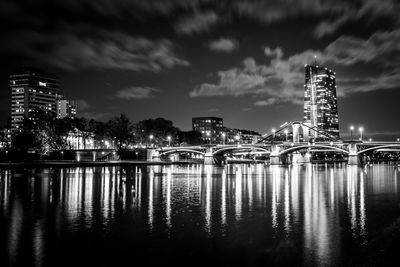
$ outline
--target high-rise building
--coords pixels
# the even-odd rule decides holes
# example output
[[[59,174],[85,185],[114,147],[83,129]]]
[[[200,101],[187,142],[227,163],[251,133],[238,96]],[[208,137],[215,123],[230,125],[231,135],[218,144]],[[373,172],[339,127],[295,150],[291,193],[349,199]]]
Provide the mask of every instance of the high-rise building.
[[[223,120],[222,118],[214,117],[195,117],[197,118],[192,118],[192,127],[193,131],[197,131],[201,133],[203,139],[210,143],[217,143],[221,140],[221,136],[223,129]]]
[[[322,66],[318,66],[316,62],[315,65],[305,65],[305,78],[304,113],[304,123],[337,137],[339,137],[339,129],[338,112],[336,91],[335,72]],[[314,130],[310,134],[314,137],[318,137],[318,135]]]
[[[57,76],[36,69],[28,68],[15,72],[10,75],[11,101],[11,127],[12,131],[15,131],[22,127],[25,118],[30,119],[30,114],[36,110],[42,110],[46,112],[54,113],[56,116],[57,108],[57,101],[60,96],[59,80]]]
[[[76,115],[76,111],[77,111],[75,103],[66,99],[61,99],[57,101],[57,118],[60,119],[67,117],[72,118],[74,118]]]

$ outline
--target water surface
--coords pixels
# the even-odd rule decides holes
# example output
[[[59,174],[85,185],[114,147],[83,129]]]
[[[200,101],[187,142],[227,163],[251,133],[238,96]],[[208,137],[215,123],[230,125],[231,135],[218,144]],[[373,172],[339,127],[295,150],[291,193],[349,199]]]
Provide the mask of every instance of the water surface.
[[[276,166],[236,164],[221,167],[200,165],[182,166],[106,167],[47,169],[0,170],[0,266],[15,265],[40,266],[114,266],[123,265],[150,266],[176,266],[209,265],[230,266],[301,265],[305,266],[344,265],[358,253],[362,247],[400,217],[398,168],[388,165],[376,165],[363,168],[343,165],[305,165],[284,167]]]

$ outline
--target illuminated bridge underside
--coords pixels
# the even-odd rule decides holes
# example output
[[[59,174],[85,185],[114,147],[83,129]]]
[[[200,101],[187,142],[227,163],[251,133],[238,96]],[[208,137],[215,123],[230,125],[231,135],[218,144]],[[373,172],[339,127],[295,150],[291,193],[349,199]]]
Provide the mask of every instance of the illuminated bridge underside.
[[[400,143],[370,142],[349,142],[342,141],[338,142],[318,142],[314,143],[304,142],[270,142],[251,144],[202,146],[182,147],[166,147],[157,149],[151,159],[159,158],[163,155],[168,155],[184,153],[191,153],[200,155],[207,159],[213,158],[214,159],[224,157],[228,154],[239,155],[255,155],[259,154],[268,155],[272,161],[272,157],[277,162],[282,162],[276,159],[299,151],[301,154],[308,153],[334,152],[341,153],[348,157],[349,161],[349,164],[358,164],[362,155],[369,152],[378,151],[392,152],[396,153],[400,152]]]

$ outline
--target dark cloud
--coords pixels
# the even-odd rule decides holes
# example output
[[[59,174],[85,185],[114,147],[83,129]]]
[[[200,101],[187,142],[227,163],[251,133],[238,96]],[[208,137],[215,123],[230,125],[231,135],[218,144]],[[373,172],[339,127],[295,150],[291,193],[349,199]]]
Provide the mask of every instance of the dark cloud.
[[[230,38],[220,38],[220,39],[210,42],[208,46],[210,50],[218,52],[222,52],[229,53],[234,51],[238,49],[239,48],[239,44],[238,41]]]
[[[178,34],[186,34],[191,35],[189,34],[199,33],[207,30],[211,27],[216,24],[219,18],[217,14],[213,11],[208,11],[206,12],[201,12],[203,13],[196,12],[196,13],[192,15],[188,15],[179,19],[175,24],[175,29]]]
[[[155,97],[154,93],[156,93],[160,91],[160,90],[155,88],[149,87],[135,87],[133,86],[116,92],[115,97],[118,98],[128,100],[135,100],[146,99]]]
[[[313,62],[315,55],[321,64],[340,66],[350,66],[359,63],[370,63],[382,67],[383,71],[372,76],[364,76],[356,78],[337,77],[339,88],[338,92],[341,96],[357,92],[366,92],[376,90],[397,88],[400,83],[400,65],[399,61],[400,55],[400,30],[388,32],[379,32],[366,39],[343,36],[331,43],[323,50],[308,50],[283,58],[283,50],[279,47],[275,48],[265,47],[264,51],[267,57],[272,57],[270,63],[265,65],[258,65],[253,57],[244,59],[242,66],[218,72],[219,81],[215,83],[203,83],[190,92],[190,97],[213,96],[232,96],[251,95],[263,98],[253,104],[257,106],[266,106],[278,103],[287,102],[298,104],[303,104],[304,64]]]
[[[12,52],[21,56],[22,55],[41,65],[46,65],[72,71],[85,69],[112,70],[149,71],[156,72],[178,66],[186,66],[190,65],[188,61],[180,58],[174,53],[174,44],[170,41],[165,39],[151,40],[145,37],[139,37],[131,36],[121,32],[101,31],[99,37],[91,36],[80,36],[74,33],[44,34],[34,31],[16,32],[7,53]]]

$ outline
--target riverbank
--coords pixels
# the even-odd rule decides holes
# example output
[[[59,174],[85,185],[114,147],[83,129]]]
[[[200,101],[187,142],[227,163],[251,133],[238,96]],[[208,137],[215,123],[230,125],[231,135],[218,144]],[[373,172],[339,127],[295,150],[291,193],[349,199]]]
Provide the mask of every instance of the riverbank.
[[[122,160],[120,161],[60,161],[45,161],[23,162],[0,162],[0,168],[30,168],[35,167],[33,168],[41,167],[45,168],[46,167],[80,167],[113,166],[120,166],[143,165],[172,165],[193,164],[197,164],[202,163],[197,161],[150,161],[128,160]]]

